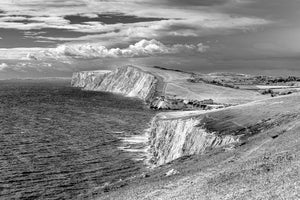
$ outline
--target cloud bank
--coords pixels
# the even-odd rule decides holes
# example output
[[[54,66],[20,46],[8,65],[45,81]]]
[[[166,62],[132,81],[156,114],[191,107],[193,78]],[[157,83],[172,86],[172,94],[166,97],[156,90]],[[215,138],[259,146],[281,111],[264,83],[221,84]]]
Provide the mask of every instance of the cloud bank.
[[[108,48],[97,43],[81,44],[68,44],[60,45],[55,48],[51,48],[43,50],[40,50],[36,52],[28,53],[27,60],[40,60],[47,59],[66,60],[67,58],[84,59],[112,58],[127,58],[140,57],[161,56],[165,55],[186,54],[193,54],[202,53],[206,51],[209,47],[202,44],[203,43],[193,44],[180,44],[166,45],[159,41],[153,39],[151,40],[146,40],[144,39],[134,44],[130,45],[126,48]]]

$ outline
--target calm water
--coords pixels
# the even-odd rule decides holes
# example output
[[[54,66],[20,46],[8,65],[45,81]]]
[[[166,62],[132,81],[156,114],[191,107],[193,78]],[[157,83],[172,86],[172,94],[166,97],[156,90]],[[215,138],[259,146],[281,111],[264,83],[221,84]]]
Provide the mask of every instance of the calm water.
[[[62,81],[0,81],[0,199],[78,199],[80,194],[84,194],[94,188],[132,176],[141,171],[143,167],[142,162],[133,161],[134,153],[121,151],[117,148],[121,145],[120,137],[141,134],[154,114],[152,111],[146,109],[141,101],[130,99],[107,93],[93,92],[85,92],[68,86],[68,82]]]

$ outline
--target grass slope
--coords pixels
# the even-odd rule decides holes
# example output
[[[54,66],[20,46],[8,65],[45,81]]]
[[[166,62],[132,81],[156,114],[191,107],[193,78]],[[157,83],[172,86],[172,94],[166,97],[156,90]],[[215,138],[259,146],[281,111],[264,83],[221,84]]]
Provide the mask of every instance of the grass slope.
[[[217,111],[213,111],[201,114],[197,116],[202,118],[206,128],[212,131],[216,131],[220,134],[246,134],[242,142],[232,149],[223,148],[210,151],[203,155],[198,155],[181,158],[171,163],[153,170],[144,178],[136,179],[127,183],[123,183],[117,191],[101,195],[98,199],[176,199],[276,199],[300,199],[300,161],[299,157],[300,149],[300,141],[299,137],[300,127],[300,105],[296,103],[300,101],[300,95],[292,95],[290,96],[278,97],[270,99],[246,104]],[[180,174],[166,178],[165,174],[171,169],[179,170]],[[190,117],[191,112],[186,115],[180,115],[180,117]],[[173,115],[167,115],[164,117],[177,117]],[[192,113],[194,118],[196,113]]]
[[[142,69],[151,73],[160,78],[163,83],[159,85],[164,85],[159,88],[161,90],[163,95],[168,96],[184,99],[194,99],[198,100],[213,99],[216,103],[237,104],[246,103],[251,101],[264,99],[268,97],[262,95],[255,91],[243,90],[219,86],[202,82],[195,83],[187,81],[192,77],[193,73],[184,72],[176,70],[171,70],[162,68],[154,67],[139,67]]]

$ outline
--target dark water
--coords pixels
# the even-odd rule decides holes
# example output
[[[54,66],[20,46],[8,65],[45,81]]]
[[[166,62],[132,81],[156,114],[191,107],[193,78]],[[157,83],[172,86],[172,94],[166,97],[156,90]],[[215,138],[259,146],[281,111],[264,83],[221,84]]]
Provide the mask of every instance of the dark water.
[[[141,101],[130,99],[107,93],[93,92],[85,92],[68,86],[68,82],[60,81],[40,81],[0,81],[0,199],[78,199],[80,194],[84,194],[89,191],[106,183],[111,183],[131,176],[141,171],[143,167],[142,162],[133,161],[134,154],[117,150],[120,143],[119,136],[140,134],[146,127],[154,113],[146,109]]]

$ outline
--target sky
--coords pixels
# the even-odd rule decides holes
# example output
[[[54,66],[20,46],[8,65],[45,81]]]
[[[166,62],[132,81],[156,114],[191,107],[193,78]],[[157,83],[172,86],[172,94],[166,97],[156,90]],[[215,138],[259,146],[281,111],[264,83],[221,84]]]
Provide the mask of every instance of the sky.
[[[158,66],[206,73],[218,71],[272,75],[300,75],[300,20],[300,0],[163,0],[20,0],[0,0],[0,79],[11,78],[36,77],[70,76],[74,71],[89,70],[110,69],[129,64],[147,66]]]

